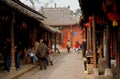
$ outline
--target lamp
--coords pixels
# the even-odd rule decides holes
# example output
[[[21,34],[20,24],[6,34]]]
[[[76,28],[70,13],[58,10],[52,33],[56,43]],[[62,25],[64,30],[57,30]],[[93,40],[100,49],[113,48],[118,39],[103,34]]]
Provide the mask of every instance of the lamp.
[[[114,26],[118,26],[118,22],[115,20],[114,19],[112,25]]]

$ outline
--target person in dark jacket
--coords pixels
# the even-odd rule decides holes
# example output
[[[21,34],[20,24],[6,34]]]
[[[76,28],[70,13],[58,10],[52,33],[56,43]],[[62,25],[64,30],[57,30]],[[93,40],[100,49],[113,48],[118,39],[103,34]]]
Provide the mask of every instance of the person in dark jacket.
[[[41,70],[44,68],[46,71],[47,67],[46,61],[47,55],[48,50],[46,49],[48,49],[46,44],[44,44],[42,39],[41,38],[40,43],[37,50],[39,63],[40,67],[40,71]]]
[[[5,42],[4,49],[4,60],[5,70],[9,72],[10,71],[11,63],[11,56],[10,58],[11,54],[11,46],[10,39],[8,37]]]
[[[86,40],[84,40],[82,44],[83,56],[84,57],[85,57],[86,47]]]

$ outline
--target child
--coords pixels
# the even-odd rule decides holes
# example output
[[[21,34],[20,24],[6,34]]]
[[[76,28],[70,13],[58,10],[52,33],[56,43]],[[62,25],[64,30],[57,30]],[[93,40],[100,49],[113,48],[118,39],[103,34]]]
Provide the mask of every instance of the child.
[[[52,59],[53,61],[52,52],[51,50],[48,46],[48,60],[49,60],[51,65],[53,65]]]

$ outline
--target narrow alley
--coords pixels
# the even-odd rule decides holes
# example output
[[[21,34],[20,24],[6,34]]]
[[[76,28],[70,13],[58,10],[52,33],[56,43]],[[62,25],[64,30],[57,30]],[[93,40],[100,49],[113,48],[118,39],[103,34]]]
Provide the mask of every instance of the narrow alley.
[[[48,66],[48,69],[46,70],[39,70],[39,67],[37,67],[27,73],[24,74],[17,78],[18,79],[85,79],[84,68],[82,57],[82,56],[81,52],[80,54],[76,54],[72,49],[72,52],[66,55],[65,53],[64,56],[59,57],[58,59],[54,59],[54,65],[52,66]]]
[[[0,79],[120,79],[120,7],[120,0],[0,0]],[[40,70],[44,68],[46,70]],[[51,64],[52,65],[48,65],[48,63]],[[71,52],[69,51],[71,48]]]

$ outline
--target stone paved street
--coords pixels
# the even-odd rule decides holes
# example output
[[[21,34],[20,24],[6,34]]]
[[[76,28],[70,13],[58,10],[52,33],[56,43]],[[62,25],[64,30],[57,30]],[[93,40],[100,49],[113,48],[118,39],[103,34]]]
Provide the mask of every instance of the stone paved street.
[[[66,53],[66,49],[63,49],[59,51],[62,53],[60,54],[55,53],[54,56],[53,62],[54,64],[53,66],[49,66],[48,65],[47,70],[39,70],[39,66],[35,66],[29,65],[22,66],[21,70],[11,74],[7,73],[3,73],[3,75],[0,75],[5,77],[0,78],[1,79],[95,79],[93,78],[94,74],[85,74],[84,71],[84,65],[82,55],[82,53],[78,54],[75,53],[73,49],[71,52],[72,53]],[[5,74],[9,74],[7,75],[5,76]],[[104,78],[99,78],[102,79]],[[28,70],[30,71],[27,71]]]
[[[53,61],[55,62],[53,66],[49,66],[47,70],[38,70],[39,68],[37,67],[31,71],[19,77],[18,79],[24,79],[22,78],[27,79],[34,79],[32,78],[37,79],[86,79],[85,76],[84,72],[84,68],[83,61],[81,56],[83,55],[80,54],[76,54],[72,49],[72,53],[70,53],[64,56],[57,60],[57,62]],[[65,49],[64,51],[66,51]]]

